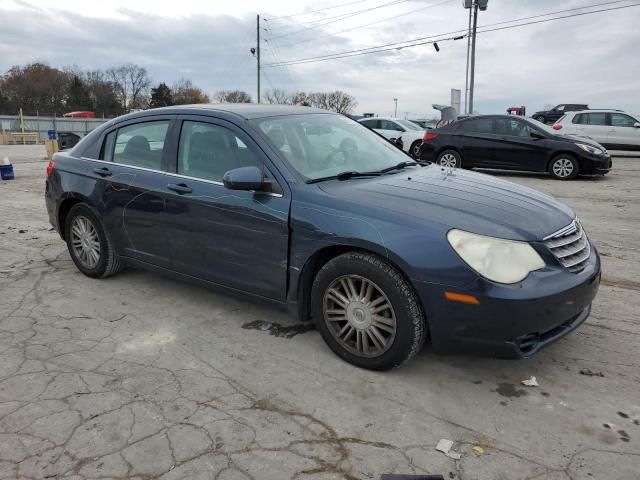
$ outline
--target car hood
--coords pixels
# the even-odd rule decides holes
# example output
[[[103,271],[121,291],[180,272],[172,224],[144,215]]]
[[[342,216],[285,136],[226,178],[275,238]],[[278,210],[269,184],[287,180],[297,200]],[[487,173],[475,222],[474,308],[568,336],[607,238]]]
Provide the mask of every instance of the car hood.
[[[352,179],[345,181],[334,181],[318,184],[325,193],[343,200],[360,205],[363,215],[392,222],[393,215],[414,217],[418,228],[421,221],[441,224],[445,229],[457,228],[474,233],[515,240],[533,241],[540,240],[566,226],[575,218],[575,213],[567,206],[550,196],[529,188],[484,174],[458,169],[448,169],[433,165],[423,167],[414,167],[395,174],[363,179]]]
[[[577,142],[587,144],[604,150],[604,147],[600,144],[592,139],[591,137],[574,134],[559,134],[554,137],[555,141],[556,140],[568,142],[573,143]]]

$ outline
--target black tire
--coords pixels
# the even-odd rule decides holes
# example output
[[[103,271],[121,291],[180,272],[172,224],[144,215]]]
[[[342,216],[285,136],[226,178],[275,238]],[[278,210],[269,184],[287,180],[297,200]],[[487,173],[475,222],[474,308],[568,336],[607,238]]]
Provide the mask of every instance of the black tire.
[[[537,115],[533,117],[536,120],[544,124],[546,124],[546,117],[545,117],[542,115]]]
[[[69,253],[76,267],[86,276],[94,278],[106,278],[119,272],[122,268],[122,264],[116,256],[110,240],[106,234],[102,224],[97,215],[85,203],[80,203],[73,206],[70,210],[66,218],[65,229],[65,237]],[[72,227],[75,222],[86,220],[96,232],[99,247],[99,257],[95,265],[89,265],[81,258],[73,244],[74,242],[74,234],[72,234]]]
[[[549,164],[548,170],[552,177],[559,180],[568,180],[575,179],[579,173],[579,165],[576,159],[572,155],[566,154],[560,154],[555,157],[552,160]]]
[[[328,346],[341,358],[358,367],[373,370],[385,370],[397,367],[411,359],[420,351],[427,337],[427,327],[424,313],[416,293],[398,270],[380,257],[362,252],[348,252],[329,261],[318,272],[314,280],[311,296],[312,315],[317,327]],[[337,330],[344,325],[348,326],[350,321],[344,319],[344,324],[335,326],[337,322],[331,322],[325,319],[325,298],[331,286],[347,276],[357,277],[375,284],[389,302],[395,319],[395,331],[391,340],[386,343],[385,350],[374,356],[359,355],[344,347],[334,336],[330,328]],[[367,336],[363,331],[362,336]]]
[[[422,143],[422,140],[415,140],[411,145],[409,150],[409,154],[412,158],[417,159],[419,159],[419,150]]]
[[[462,166],[462,157],[458,151],[449,149],[443,151],[438,155],[436,163],[442,166],[461,168]],[[455,160],[455,164],[451,163]]]

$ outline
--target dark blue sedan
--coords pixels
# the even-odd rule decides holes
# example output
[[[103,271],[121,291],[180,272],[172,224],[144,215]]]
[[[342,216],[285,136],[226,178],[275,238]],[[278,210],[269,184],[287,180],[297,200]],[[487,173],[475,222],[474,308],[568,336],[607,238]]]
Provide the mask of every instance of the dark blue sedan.
[[[50,220],[65,241],[76,267],[88,277],[102,278],[116,273],[125,265],[140,267],[284,307],[301,320],[312,320],[333,352],[357,366],[381,370],[398,366],[414,356],[428,338],[436,351],[477,351],[504,357],[525,357],[575,329],[586,319],[599,284],[600,264],[598,255],[572,210],[548,195],[485,175],[434,165],[421,165],[383,138],[347,117],[311,108],[245,104],[171,107],[135,113],[112,120],[88,135],[70,151],[57,154],[47,167],[46,204]]]

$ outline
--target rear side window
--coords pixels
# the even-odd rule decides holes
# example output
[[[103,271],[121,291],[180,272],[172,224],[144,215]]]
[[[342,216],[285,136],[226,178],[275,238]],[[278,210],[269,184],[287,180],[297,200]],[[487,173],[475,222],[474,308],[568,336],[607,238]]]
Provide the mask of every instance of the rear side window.
[[[400,131],[404,131],[404,130],[401,126],[394,122],[386,120],[380,120],[381,126],[380,128],[384,130]]]
[[[107,161],[113,161],[113,154],[115,142],[117,131],[113,131],[106,135],[104,142],[102,150],[100,155],[100,159]]]
[[[636,122],[633,118],[627,115],[619,113],[611,113],[611,125],[615,127],[633,127]]]
[[[164,146],[169,124],[168,120],[129,125],[118,129],[116,136],[111,159],[117,163],[156,170],[162,170],[162,157]],[[109,134],[105,140],[105,160],[109,159],[106,148],[109,140]]]
[[[460,125],[460,129],[465,132],[486,133],[494,133],[493,119],[489,118],[483,118],[479,119],[474,119],[464,122]]]
[[[606,112],[594,112],[592,113],[584,113],[577,116],[579,118],[573,123],[583,124],[581,125],[606,126]]]
[[[375,129],[380,129],[380,121],[378,120],[365,120],[361,122],[361,123],[370,128]]]

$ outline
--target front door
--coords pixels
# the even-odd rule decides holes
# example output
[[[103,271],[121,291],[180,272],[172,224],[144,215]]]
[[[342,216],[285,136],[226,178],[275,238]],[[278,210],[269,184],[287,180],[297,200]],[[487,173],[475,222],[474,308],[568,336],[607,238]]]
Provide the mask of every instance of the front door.
[[[166,212],[173,269],[179,272],[218,284],[277,300],[286,299],[289,230],[288,225],[290,198],[288,191],[283,191],[265,154],[240,128],[226,121],[184,116],[182,121],[171,179],[165,187],[167,195]],[[273,183],[270,191],[234,191],[225,188],[221,182],[226,171],[243,166],[258,166]]]
[[[610,127],[606,144],[611,145],[611,149],[630,150],[640,150],[640,129],[636,126],[639,122],[632,117],[623,113],[612,112],[610,115]]]
[[[170,268],[170,257],[164,222],[164,195],[158,186],[163,185],[165,174],[163,170],[167,160],[166,138],[172,118],[164,117],[124,125],[107,133],[100,154],[100,159],[90,161],[88,175],[96,180],[95,188],[99,191],[99,201],[96,206],[100,211],[102,219],[118,253],[142,261],[165,268]]]
[[[545,171],[548,159],[546,143],[544,138],[535,138],[531,136],[532,127],[526,122],[518,119],[508,118],[496,118],[495,123],[497,138],[491,163],[495,168],[534,171]]]

